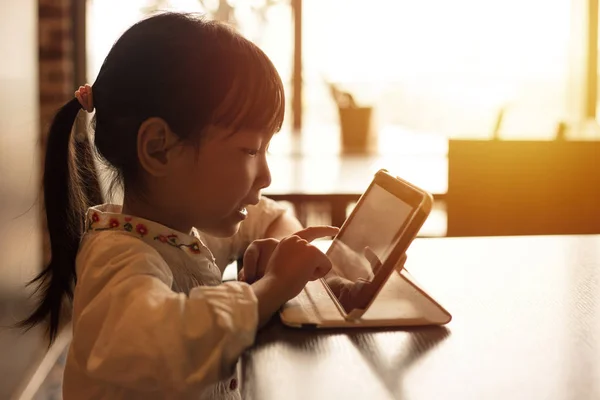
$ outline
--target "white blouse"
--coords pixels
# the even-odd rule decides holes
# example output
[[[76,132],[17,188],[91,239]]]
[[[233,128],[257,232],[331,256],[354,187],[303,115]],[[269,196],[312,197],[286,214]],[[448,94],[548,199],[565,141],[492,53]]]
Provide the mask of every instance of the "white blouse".
[[[249,206],[247,218],[243,221],[237,234],[229,238],[224,239],[211,236],[199,231],[195,232],[211,251],[215,258],[217,265],[222,271],[232,262],[242,257],[246,249],[251,242],[255,240],[264,238],[268,228],[274,221],[288,210],[283,205],[263,196],[256,206]]]
[[[268,226],[286,210],[269,200],[264,198],[259,205],[249,210],[249,216],[235,236],[227,239],[214,238],[193,230],[190,236],[150,221],[121,214],[121,206],[107,205],[91,208],[88,213],[87,232],[82,240],[76,262],[77,276],[73,306],[73,337],[66,363],[63,386],[63,399],[126,399],[205,398],[238,399],[240,395],[236,366],[238,356],[254,342],[258,321],[257,300],[250,286],[242,282],[221,283],[222,268],[242,254],[248,243],[261,237]],[[207,246],[215,250],[216,258]]]

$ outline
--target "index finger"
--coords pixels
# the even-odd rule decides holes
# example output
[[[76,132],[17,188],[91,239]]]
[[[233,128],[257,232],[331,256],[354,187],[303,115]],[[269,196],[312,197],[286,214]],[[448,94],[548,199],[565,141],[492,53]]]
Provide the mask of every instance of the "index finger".
[[[258,267],[259,251],[255,245],[251,244],[246,250],[243,256],[243,266],[242,270],[244,273],[243,280],[249,283],[251,283],[255,280],[257,272]]]
[[[329,236],[335,236],[339,232],[339,228],[331,226],[327,226],[314,226],[306,228],[293,234],[295,235],[309,242],[310,242],[318,238]]]
[[[380,267],[381,267],[382,263],[381,261],[375,252],[368,246],[367,246],[363,249],[363,253],[366,259],[368,260],[372,267],[374,271]]]

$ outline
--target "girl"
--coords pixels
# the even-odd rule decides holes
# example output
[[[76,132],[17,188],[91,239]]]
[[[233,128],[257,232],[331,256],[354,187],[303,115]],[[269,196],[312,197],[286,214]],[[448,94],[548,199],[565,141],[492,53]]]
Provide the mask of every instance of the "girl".
[[[312,227],[282,239],[273,251],[262,254],[260,243],[250,259],[267,263],[263,274],[251,285],[243,282],[221,283],[221,271],[199,234],[223,237],[235,235],[250,206],[259,202],[260,191],[271,183],[265,154],[272,134],[280,129],[284,114],[283,84],[273,65],[261,50],[225,26],[183,14],[170,13],[153,16],[131,27],[112,47],[93,86],[81,87],[73,99],[59,110],[50,128],[45,162],[44,193],[52,256],[49,266],[36,278],[41,290],[41,303],[25,323],[28,327],[48,320],[51,341],[56,337],[65,296],[67,309],[72,309],[73,336],[65,369],[63,388],[64,399],[142,399],[165,398],[239,397],[234,376],[237,357],[253,342],[257,328],[268,320],[283,303],[297,295],[308,281],[324,276],[332,266],[327,257],[307,241],[337,233],[334,227]],[[86,165],[78,155],[89,161],[92,152],[78,136],[71,138],[74,121],[80,109],[95,111],[95,150],[114,171],[114,184],[123,184],[123,206],[102,204],[93,165]]]

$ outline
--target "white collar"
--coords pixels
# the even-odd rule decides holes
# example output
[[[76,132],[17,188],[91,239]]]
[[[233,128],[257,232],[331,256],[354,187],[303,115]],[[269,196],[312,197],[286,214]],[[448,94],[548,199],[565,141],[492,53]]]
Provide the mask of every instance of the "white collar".
[[[86,231],[121,231],[141,239],[154,246],[156,242],[166,245],[178,248],[192,256],[202,255],[214,263],[215,261],[213,254],[203,242],[198,234],[197,230],[193,228],[190,234],[181,233],[159,223],[133,216],[122,214],[122,206],[111,204],[105,204],[92,207],[88,210],[86,220]]]

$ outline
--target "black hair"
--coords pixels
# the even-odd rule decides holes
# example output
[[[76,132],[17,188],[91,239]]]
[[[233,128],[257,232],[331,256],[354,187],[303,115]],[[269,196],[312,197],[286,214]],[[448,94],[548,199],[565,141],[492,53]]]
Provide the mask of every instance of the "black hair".
[[[102,198],[92,155],[97,153],[115,174],[112,186],[120,184],[131,189],[138,180],[137,133],[142,122],[151,117],[161,117],[181,139],[196,141],[210,125],[235,130],[246,129],[276,132],[280,130],[284,118],[285,100],[282,81],[271,61],[258,47],[224,24],[192,14],[176,13],[161,13],[140,21],[128,29],[115,43],[106,58],[92,87],[95,113],[92,123],[94,130],[94,147],[72,137],[73,124],[81,107],[77,99],[72,99],[57,112],[49,131],[43,177],[44,198],[51,252],[50,264],[29,284],[36,284],[40,300],[36,310],[19,325],[28,328],[47,321],[50,343],[54,340],[59,329],[61,309],[70,304],[76,279],[75,260],[84,228],[85,215],[88,207],[102,203]]]

